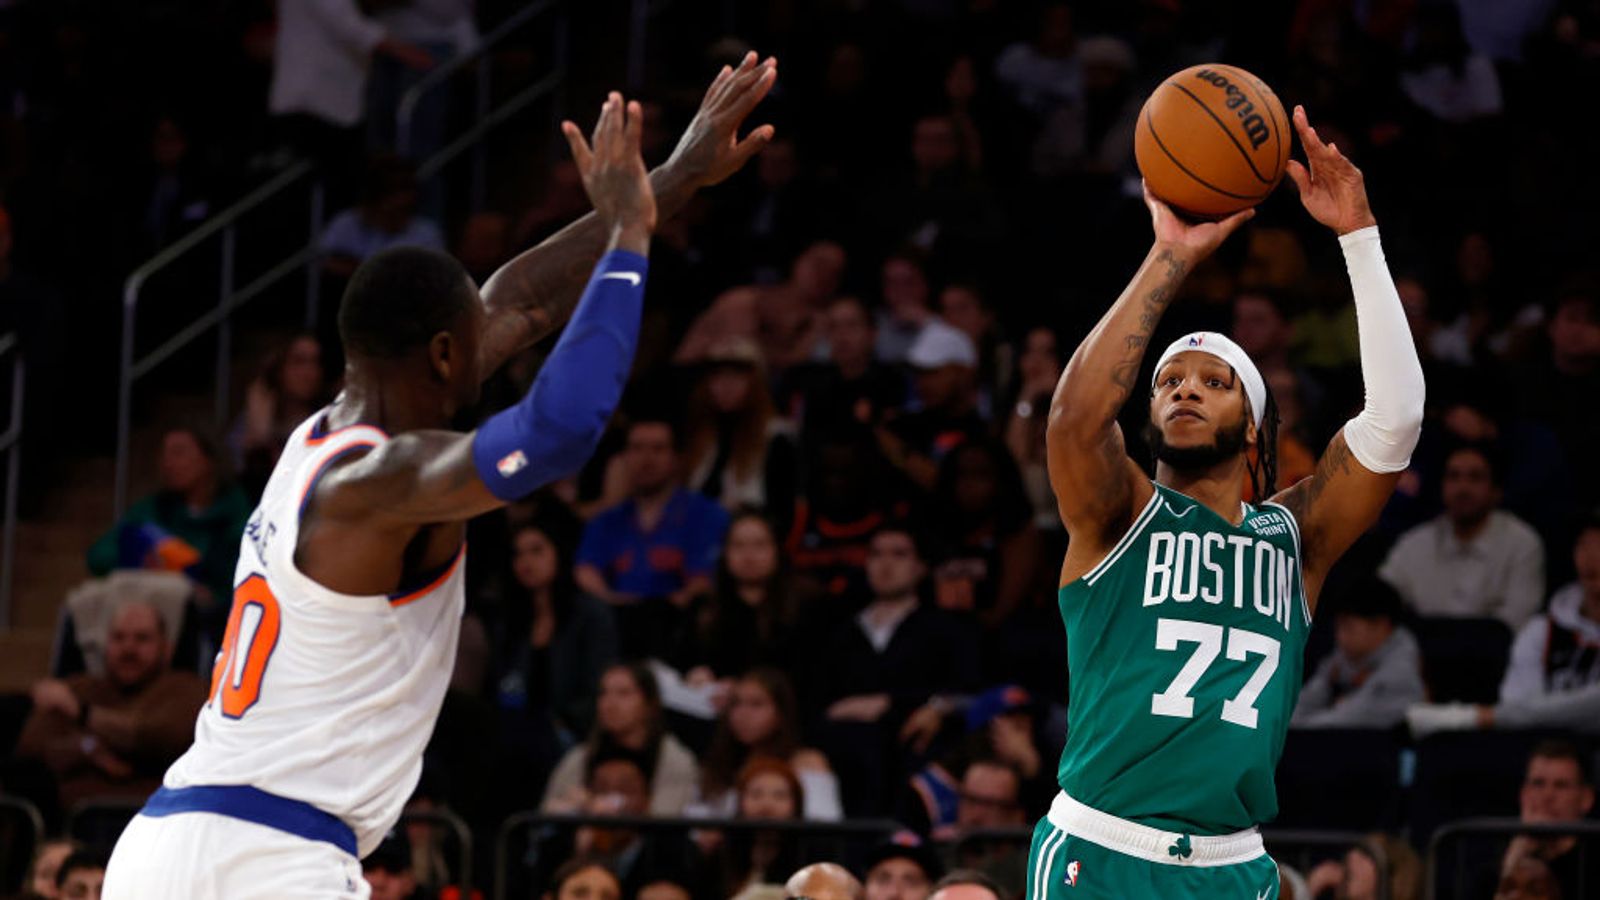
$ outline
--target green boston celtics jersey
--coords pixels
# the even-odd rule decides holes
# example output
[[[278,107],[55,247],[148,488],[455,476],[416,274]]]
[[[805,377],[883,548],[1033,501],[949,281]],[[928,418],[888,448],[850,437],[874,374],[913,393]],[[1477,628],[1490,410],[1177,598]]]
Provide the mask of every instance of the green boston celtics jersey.
[[[1280,505],[1246,506],[1243,522],[1237,527],[1185,494],[1157,484],[1154,495],[1127,533],[1101,563],[1083,577],[1059,589],[1059,604],[1067,632],[1070,676],[1069,731],[1058,774],[1060,787],[1079,802],[1124,819],[1180,832],[1223,835],[1272,819],[1278,810],[1273,777],[1302,680],[1303,650],[1311,619],[1303,592],[1298,524]]]

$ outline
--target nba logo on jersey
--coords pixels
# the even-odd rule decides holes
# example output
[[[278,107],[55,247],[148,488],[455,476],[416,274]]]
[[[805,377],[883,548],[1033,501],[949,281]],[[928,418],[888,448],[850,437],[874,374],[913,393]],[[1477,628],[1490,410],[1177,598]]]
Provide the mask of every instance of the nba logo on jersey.
[[[510,478],[529,464],[526,457],[522,450],[516,450],[499,460],[496,465],[497,470],[502,477]]]
[[[1066,868],[1066,884],[1070,887],[1075,887],[1080,873],[1080,862],[1076,860],[1069,862]]]

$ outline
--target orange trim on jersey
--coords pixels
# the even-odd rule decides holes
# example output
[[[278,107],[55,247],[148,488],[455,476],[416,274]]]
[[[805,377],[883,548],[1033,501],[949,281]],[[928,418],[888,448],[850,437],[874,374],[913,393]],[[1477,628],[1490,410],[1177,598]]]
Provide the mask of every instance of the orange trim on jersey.
[[[391,597],[389,602],[392,608],[406,605],[434,591],[450,578],[459,566],[464,557],[466,549],[466,542],[464,541],[454,558],[444,571],[424,587],[417,589],[398,597]]]
[[[353,450],[377,447],[377,441],[354,441],[338,450],[319,462],[302,487],[297,503],[297,508],[302,516],[306,505],[310,491],[314,488],[330,464],[346,455]],[[355,427],[368,427],[366,426],[351,426]],[[340,429],[344,431],[349,429]]]
[[[360,423],[343,427],[316,437],[317,430],[324,422],[320,417],[307,434],[306,445],[312,447],[316,447],[333,437],[357,429],[370,429],[382,435],[385,440],[391,436],[382,429],[375,425]]]

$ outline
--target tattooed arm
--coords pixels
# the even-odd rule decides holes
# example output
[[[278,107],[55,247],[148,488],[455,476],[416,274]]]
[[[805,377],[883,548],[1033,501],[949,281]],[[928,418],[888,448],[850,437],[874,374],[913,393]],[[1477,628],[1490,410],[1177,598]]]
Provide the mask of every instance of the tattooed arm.
[[[1072,540],[1061,580],[1064,584],[1082,575],[1121,537],[1153,490],[1142,469],[1127,456],[1123,436],[1115,419],[1139,381],[1139,370],[1153,332],[1188,272],[1252,215],[1248,210],[1216,223],[1187,224],[1147,191],[1145,196],[1152,218],[1156,241],[1132,281],[1075,352],[1064,371],[1053,397],[1047,432],[1048,468],[1059,508]]]
[[[610,234],[592,212],[498,269],[481,290],[487,313],[480,349],[480,371],[486,379],[507,361],[562,326],[571,315],[591,271],[605,249]],[[750,52],[737,69],[725,67],[710,86],[699,109],[669,160],[649,175],[661,219],[669,218],[682,209],[697,190],[724,180],[738,170],[773,138],[773,126],[763,124],[741,140],[737,136],[744,120],[776,82],[776,59],[770,58],[758,64],[756,54]]]

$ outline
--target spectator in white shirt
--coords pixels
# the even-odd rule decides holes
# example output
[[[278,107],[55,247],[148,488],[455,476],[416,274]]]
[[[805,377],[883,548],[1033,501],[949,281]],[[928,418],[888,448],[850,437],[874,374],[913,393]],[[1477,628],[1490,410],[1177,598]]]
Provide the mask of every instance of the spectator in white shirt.
[[[278,19],[269,107],[271,114],[287,118],[299,149],[336,168],[349,165],[348,156],[359,143],[355,128],[364,117],[364,102],[369,66],[374,53],[386,56],[416,70],[430,69],[435,61],[426,51],[393,37],[376,21],[364,15],[357,0],[277,0]]]
[[[439,226],[431,220],[417,214],[418,188],[413,168],[403,161],[390,156],[372,159],[367,176],[367,182],[361,205],[340,212],[330,223],[320,239],[320,247],[325,256],[325,268],[333,275],[347,277],[367,258],[389,248],[400,246],[415,246],[444,250],[444,239]]]
[[[1533,528],[1509,512],[1499,509],[1501,486],[1492,452],[1480,445],[1463,445],[1450,452],[1445,461],[1442,490],[1444,514],[1401,535],[1378,573],[1399,591],[1407,606],[1424,617],[1497,617],[1515,632],[1539,610],[1544,589],[1543,543]]]

